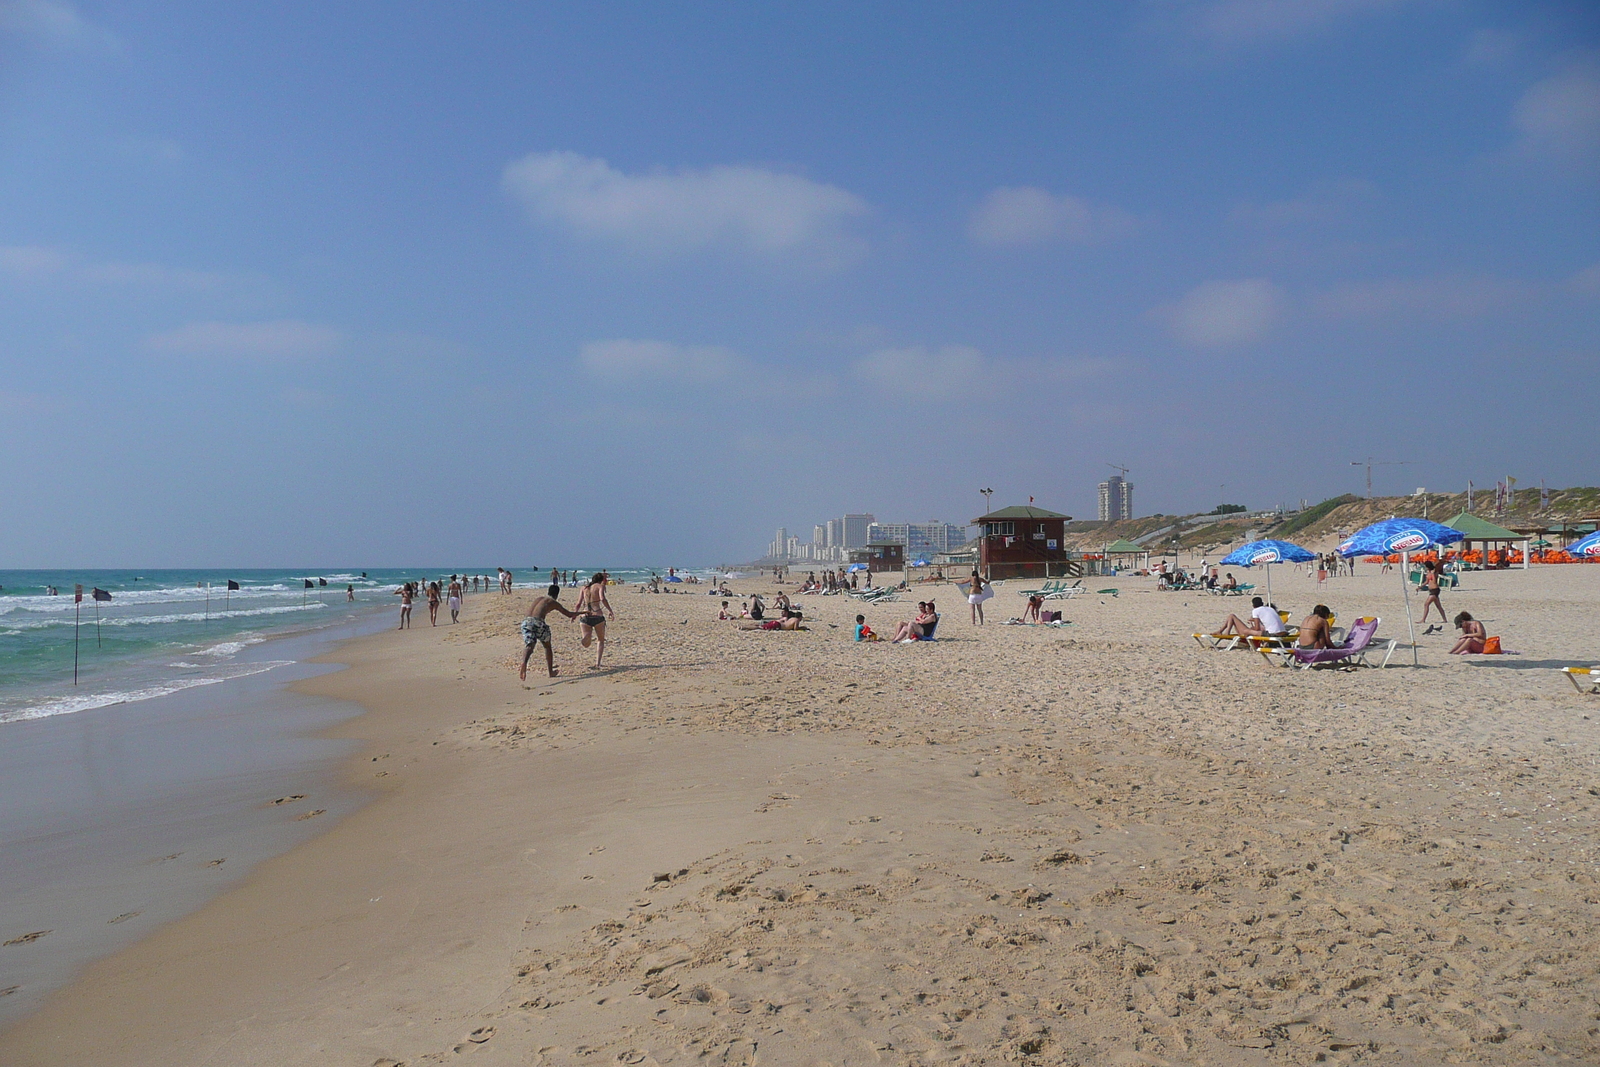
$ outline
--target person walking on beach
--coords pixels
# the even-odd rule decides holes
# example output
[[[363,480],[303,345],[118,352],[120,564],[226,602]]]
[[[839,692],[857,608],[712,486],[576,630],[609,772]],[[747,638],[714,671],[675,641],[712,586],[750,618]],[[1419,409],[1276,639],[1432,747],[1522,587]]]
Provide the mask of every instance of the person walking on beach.
[[[434,581],[426,584],[425,589],[431,624],[437,626],[437,613],[441,600],[439,583]]]
[[[1428,623],[1430,608],[1437,608],[1440,620],[1439,624],[1428,626],[1423,633],[1429,634],[1437,630],[1443,631],[1443,625],[1447,618],[1440,599],[1441,587],[1441,573],[1436,563],[1430,560],[1424,562],[1419,588],[1425,595],[1424,611],[1421,623]]]
[[[448,591],[448,605],[453,624],[459,622],[459,613],[462,602],[462,585],[453,575]]]
[[[355,599],[354,594],[354,589],[353,584],[347,584],[347,602],[354,602]]]
[[[596,667],[602,666],[606,642],[606,629],[607,615],[614,622],[615,614],[606,596],[605,587],[606,574],[602,571],[593,575],[580,594],[575,614],[580,625],[582,647],[588,648],[593,640],[598,639]]]
[[[976,568],[971,573],[968,594],[968,599],[971,611],[971,617],[973,625],[980,625],[984,624],[983,602],[989,598],[992,594],[988,584],[984,580]]]
[[[400,623],[398,628],[403,629],[409,627],[413,596],[412,587],[409,582],[401,587],[399,591],[401,598]]]
[[[577,613],[568,610],[558,602],[560,586],[553,582],[544,594],[534,599],[519,627],[526,647],[519,671],[519,678],[526,681],[528,663],[537,645],[543,644],[549,677],[556,677],[559,673],[553,662],[552,634],[547,621],[548,613],[556,611],[570,618],[578,618]]]

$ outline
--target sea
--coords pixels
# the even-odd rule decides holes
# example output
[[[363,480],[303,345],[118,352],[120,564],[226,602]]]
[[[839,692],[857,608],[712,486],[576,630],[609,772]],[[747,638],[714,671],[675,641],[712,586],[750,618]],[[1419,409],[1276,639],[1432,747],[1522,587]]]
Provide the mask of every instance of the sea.
[[[11,723],[131,704],[286,666],[286,659],[240,659],[244,650],[279,637],[331,628],[387,610],[397,610],[396,589],[406,581],[447,581],[451,574],[479,575],[495,582],[497,568],[343,570],[60,570],[0,571],[0,729]],[[666,568],[612,568],[614,579],[634,582],[669,573]],[[550,571],[512,570],[517,587],[538,586]],[[425,623],[426,606],[419,602],[414,612]],[[580,576],[594,572],[582,568],[560,568]]]
[[[360,706],[299,693],[288,684],[342,668],[318,661],[345,639],[392,629],[398,614],[397,588],[406,581],[448,580],[451,573],[484,576],[474,596],[492,596],[497,568],[0,571],[0,944],[0,1028],[18,1021],[86,966],[199,907],[246,875],[255,865],[292,848],[356,810],[370,798],[341,771],[360,743],[323,734],[363,711]],[[512,568],[519,596],[547,583],[549,569]],[[666,568],[608,568],[616,580],[634,582],[669,573]],[[425,602],[414,606],[413,627],[429,627]],[[590,569],[560,568],[583,577]]]

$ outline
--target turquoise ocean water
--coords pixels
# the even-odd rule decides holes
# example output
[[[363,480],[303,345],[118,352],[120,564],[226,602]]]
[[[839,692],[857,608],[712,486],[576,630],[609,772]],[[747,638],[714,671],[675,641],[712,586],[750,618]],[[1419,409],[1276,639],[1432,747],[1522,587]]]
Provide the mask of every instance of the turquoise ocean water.
[[[486,574],[493,583],[495,567],[470,569],[278,570],[162,570],[0,571],[0,725],[147,700],[182,690],[272,670],[283,663],[238,654],[276,636],[333,626],[376,611],[397,611],[398,599],[392,592],[406,580],[447,580],[451,573]],[[513,568],[517,586],[527,588],[549,572]],[[651,568],[612,569],[618,580],[635,581],[650,577]],[[413,609],[417,625],[428,625],[425,603]],[[90,592],[97,587],[112,594],[109,601],[94,602]],[[74,586],[83,585],[83,603],[74,604]],[[348,601],[346,587],[353,586],[355,601]],[[230,578],[242,588],[227,591]]]

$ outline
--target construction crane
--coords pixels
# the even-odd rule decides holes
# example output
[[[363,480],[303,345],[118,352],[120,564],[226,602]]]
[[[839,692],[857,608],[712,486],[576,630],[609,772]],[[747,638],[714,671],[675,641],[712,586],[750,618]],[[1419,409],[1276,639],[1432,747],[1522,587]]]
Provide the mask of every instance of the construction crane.
[[[1373,494],[1372,489],[1372,470],[1373,466],[1396,465],[1406,465],[1410,461],[1377,461],[1369,456],[1365,460],[1357,461],[1351,461],[1350,465],[1366,468],[1366,498],[1371,499]]]
[[[1129,472],[1130,468],[1107,462],[1106,465],[1120,472],[1124,479],[1126,481],[1126,476]]]

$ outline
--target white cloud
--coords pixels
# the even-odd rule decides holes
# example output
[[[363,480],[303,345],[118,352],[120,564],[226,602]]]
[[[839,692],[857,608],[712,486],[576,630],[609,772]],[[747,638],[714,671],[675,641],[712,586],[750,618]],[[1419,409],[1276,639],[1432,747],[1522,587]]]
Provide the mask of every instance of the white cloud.
[[[587,371],[597,377],[620,383],[642,385],[673,381],[707,384],[727,380],[743,368],[744,362],[736,353],[721,347],[679,345],[661,341],[620,339],[592,342],[584,345],[579,359]]]
[[[1516,57],[1522,50],[1527,41],[1524,34],[1506,29],[1489,27],[1476,30],[1469,40],[1463,56],[1467,63],[1487,66],[1501,64]]]
[[[860,243],[846,234],[848,221],[868,214],[868,204],[850,192],[797,175],[750,166],[730,165],[628,176],[603,160],[561,151],[531,154],[505,167],[502,186],[520,202],[533,222],[565,228],[584,237],[604,239],[660,251],[727,245],[769,254],[808,250],[847,251]]]
[[[1184,342],[1199,347],[1231,347],[1261,340],[1282,317],[1284,300],[1276,286],[1266,279],[1247,279],[1232,281],[1212,281],[1197,286],[1166,311],[1175,335]]]
[[[146,348],[160,354],[252,359],[280,359],[310,358],[334,355],[343,345],[343,336],[339,331],[328,326],[294,320],[280,320],[254,323],[196,322],[147,338]]]
[[[968,235],[979,243],[998,246],[1034,244],[1060,240],[1084,242],[1116,236],[1134,227],[1134,217],[1116,208],[1091,205],[1088,201],[1069,195],[1058,195],[1037,187],[1001,187],[990,192],[973,212],[968,223]]]
[[[1552,156],[1565,160],[1590,164],[1600,157],[1600,62],[1590,61],[1574,65],[1529,87],[1513,108],[1512,123],[1520,135],[1522,149]]]
[[[1241,203],[1230,214],[1230,221],[1257,229],[1278,229],[1328,225],[1347,219],[1354,211],[1378,198],[1377,187],[1371,182],[1359,179],[1341,179],[1315,183],[1298,197],[1263,204]]]
[[[232,280],[221,274],[170,267],[154,263],[133,263],[110,261],[87,261],[67,249],[45,246],[0,247],[0,272],[19,280],[38,281],[49,277],[76,283],[136,287],[166,291],[194,291],[220,289]]]
[[[36,279],[60,273],[68,268],[72,261],[71,257],[60,249],[38,246],[0,247],[0,271],[19,279]]]
[[[1214,0],[1197,6],[1192,12],[1192,30],[1212,44],[1228,47],[1268,43],[1292,39],[1322,30],[1344,18],[1398,7],[1411,0]]]
[[[1576,273],[1569,281],[1569,287],[1577,292],[1593,296],[1600,296],[1600,262]]]
[[[28,38],[58,48],[107,51],[120,47],[119,39],[107,29],[82,17],[73,5],[52,0],[0,0],[0,32]]]
[[[994,384],[984,374],[989,362],[978,349],[966,346],[947,346],[936,349],[914,346],[875,351],[858,360],[854,367],[855,375],[890,395],[925,400],[950,400],[978,388],[992,388]]]
[[[1540,288],[1527,283],[1482,276],[1454,274],[1422,278],[1386,279],[1340,285],[1314,298],[1312,302],[1317,311],[1333,317],[1376,318],[1397,315],[1435,319],[1466,319],[1496,312],[1537,297]]]

